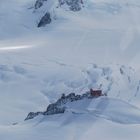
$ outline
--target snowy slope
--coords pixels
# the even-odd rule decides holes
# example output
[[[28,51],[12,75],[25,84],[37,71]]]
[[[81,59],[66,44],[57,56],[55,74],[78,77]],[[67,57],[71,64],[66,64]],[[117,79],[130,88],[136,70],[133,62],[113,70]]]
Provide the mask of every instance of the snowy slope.
[[[92,140],[93,138],[102,140],[101,139],[104,137],[108,139],[115,139],[115,140],[119,139],[123,140],[124,139],[133,139],[138,140],[139,138],[139,132],[140,124],[139,126],[140,120],[140,110],[129,104],[119,100],[114,99],[110,99],[100,98],[99,99],[90,101],[90,105],[88,100],[83,100],[72,105],[70,105],[72,109],[73,106],[72,114],[71,111],[64,113],[66,114],[61,114],[44,117],[44,116],[37,117],[36,119],[24,122],[17,125],[12,126],[4,127],[1,126],[0,131],[0,135],[2,139],[8,139],[19,140],[28,139],[26,140],[33,139],[39,139],[43,140],[48,139],[54,140],[52,139],[59,139],[57,138],[64,140],[66,139],[71,140],[76,139],[83,140],[87,139]],[[80,107],[82,106],[83,108]],[[8,131],[8,136],[7,134]]]
[[[139,2],[135,1],[125,2],[121,0],[116,2],[103,1],[96,1],[91,5],[86,4],[86,8],[79,12],[72,12],[66,11],[61,8],[56,8],[56,19],[58,20],[53,20],[52,24],[47,26],[43,29],[36,29],[37,24],[44,13],[37,12],[33,13],[33,9],[29,7],[33,7],[35,2],[29,1],[29,4],[27,4],[13,0],[13,4],[7,2],[6,5],[11,8],[7,10],[4,5],[4,7],[1,11],[1,25],[0,31],[1,41],[1,48],[4,46],[9,46],[9,41],[11,46],[20,46],[23,44],[28,47],[41,46],[46,44],[51,48],[55,48],[61,46],[60,51],[55,54],[57,58],[59,58],[67,63],[71,63],[69,59],[73,59],[76,64],[79,62],[84,64],[91,63],[92,60],[96,61],[93,63],[109,63],[111,62],[116,63],[120,63],[134,66],[140,68],[137,64],[139,59],[139,46],[138,48],[139,40],[139,18],[137,18],[139,11]],[[72,50],[73,52],[73,58],[71,58],[71,54],[68,52]],[[100,60],[99,53],[104,52]],[[8,15],[8,18],[4,18],[2,15]],[[55,42],[50,41],[55,37]],[[114,14],[117,8],[118,12]],[[65,58],[63,51],[65,52],[66,56]],[[16,12],[15,8],[18,9]],[[65,41],[63,40],[65,36]],[[51,51],[49,48],[49,52]]]
[[[0,91],[0,139],[7,140],[21,140],[25,139],[46,140],[60,139],[71,140],[78,140],[93,139],[102,140],[104,137],[109,140],[119,140],[131,139],[138,140],[140,135],[139,132],[140,127],[139,123],[140,93],[140,79],[139,68],[140,42],[139,27],[140,21],[139,17],[140,9],[140,4],[139,0],[89,0],[85,1],[84,7],[79,12],[73,12],[66,9],[66,7],[57,8],[54,4],[52,9],[53,19],[52,23],[42,28],[38,29],[37,24],[46,11],[46,4],[42,9],[34,10],[35,0],[1,0],[0,3]],[[49,103],[53,102],[64,93],[76,92],[79,95],[92,88],[100,88],[108,94],[108,99],[101,98],[92,103],[88,106],[83,108],[81,112],[86,112],[79,115],[79,108],[75,115],[70,111],[66,113],[47,117],[41,117],[29,122],[22,122],[30,111],[44,111]],[[70,108],[74,110],[79,103]],[[17,125],[11,125],[16,122],[20,123]],[[101,109],[105,105],[105,111]]]

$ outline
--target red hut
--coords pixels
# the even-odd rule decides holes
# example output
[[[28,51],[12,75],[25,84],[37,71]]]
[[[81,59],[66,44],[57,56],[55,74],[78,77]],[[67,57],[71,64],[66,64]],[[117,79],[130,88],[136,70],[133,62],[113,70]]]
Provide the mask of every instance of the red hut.
[[[102,92],[102,90],[96,90],[90,89],[91,98],[92,97],[98,97],[103,95]]]

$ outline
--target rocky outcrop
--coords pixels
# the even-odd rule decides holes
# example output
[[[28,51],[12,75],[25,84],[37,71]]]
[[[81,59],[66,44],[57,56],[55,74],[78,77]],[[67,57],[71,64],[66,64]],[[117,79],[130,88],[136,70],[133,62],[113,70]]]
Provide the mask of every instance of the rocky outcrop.
[[[55,104],[50,104],[47,108],[47,109],[44,113],[44,115],[50,115],[64,113],[65,111],[65,107],[60,107],[62,106],[57,105],[57,103],[53,103]]]
[[[81,10],[81,6],[83,3],[83,1],[81,0],[59,0],[59,2],[60,6],[65,4],[68,5],[70,10],[73,11],[80,11]]]
[[[44,2],[48,0],[37,0],[35,3],[35,4],[34,8],[37,9],[41,7],[42,7]]]
[[[65,4],[69,6],[70,10],[74,11],[78,11],[81,10],[81,5],[83,4],[83,0],[58,0],[58,2],[60,6],[65,5]],[[41,8],[43,5],[45,1],[49,1],[47,0],[36,0],[34,8],[37,9]]]
[[[53,17],[53,13],[55,13],[55,10],[53,9],[58,8],[62,8],[64,4],[66,6],[70,9],[70,10],[76,12],[76,11],[80,11],[82,7],[83,3],[83,0],[56,0],[59,3],[55,4],[55,0],[54,0],[54,1],[52,0],[36,0],[34,7],[34,10],[37,11],[42,7],[47,9],[46,10],[47,12],[45,14],[40,20],[38,24],[38,27],[42,27],[46,25],[51,23],[52,19],[50,18]],[[45,2],[47,3],[44,3]],[[46,7],[43,7],[44,6]]]
[[[43,112],[30,112],[25,119],[26,120],[32,119],[37,116],[39,115],[43,115]]]
[[[42,27],[46,25],[46,24],[50,24],[51,22],[51,17],[49,12],[47,12],[41,19],[39,23],[38,22],[38,27]]]
[[[91,98],[90,92],[88,92],[82,95],[75,95],[75,93],[71,93],[67,95],[63,94],[62,94],[61,98],[58,99],[55,103],[48,105],[47,109],[45,110],[47,111],[41,112],[30,112],[25,119],[26,120],[32,119],[39,115],[51,115],[63,113],[65,112],[67,108],[66,108],[65,104],[67,104],[67,103],[76,101],[81,100],[85,98]]]

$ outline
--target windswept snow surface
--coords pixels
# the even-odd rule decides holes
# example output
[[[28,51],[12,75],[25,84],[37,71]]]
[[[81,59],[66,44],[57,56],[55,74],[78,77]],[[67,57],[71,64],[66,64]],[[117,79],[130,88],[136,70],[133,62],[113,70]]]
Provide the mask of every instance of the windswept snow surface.
[[[134,138],[135,140],[139,140],[140,118],[140,110],[137,108],[123,101],[109,98],[105,97],[103,97],[96,99],[87,99],[79,101],[68,105],[73,109],[63,114],[54,115],[46,116],[40,116],[32,120],[26,121],[14,126],[0,126],[0,135],[2,139],[8,139],[19,140],[28,139],[26,140],[35,139],[39,139],[43,140],[50,139],[48,140],[58,139],[67,140],[65,139],[71,140],[75,139],[83,140],[87,139],[92,140],[93,138],[101,140],[104,137],[108,139],[113,139],[117,140],[118,138],[122,140],[125,139],[130,139]],[[130,132],[133,133],[134,134],[130,134]]]
[[[57,4],[55,0],[51,10],[53,19],[51,24],[43,28],[36,28],[40,19],[44,14],[45,4],[42,9],[36,10],[32,9],[36,0],[0,0],[0,100],[0,139],[5,140],[47,140],[54,140],[58,139],[65,140],[100,140],[105,139],[112,140],[139,140],[140,135],[139,131],[140,127],[140,102],[140,67],[139,63],[140,55],[140,37],[139,30],[140,20],[139,16],[140,10],[140,0],[84,0],[84,6],[81,11],[75,12],[70,11],[64,7],[56,8]],[[108,94],[107,98],[103,97],[89,101],[78,102],[72,105],[68,106],[68,110],[65,114],[61,114],[50,116],[40,116],[30,121],[23,121],[29,112],[44,111],[49,104],[54,102],[64,93],[68,94],[71,92],[78,94],[86,93],[91,87],[96,88],[101,88],[104,92]],[[19,122],[16,126],[11,124]]]

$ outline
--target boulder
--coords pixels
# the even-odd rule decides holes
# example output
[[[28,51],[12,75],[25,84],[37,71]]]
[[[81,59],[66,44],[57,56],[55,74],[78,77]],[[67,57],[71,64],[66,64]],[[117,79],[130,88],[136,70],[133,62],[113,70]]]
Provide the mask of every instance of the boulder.
[[[66,1],[67,5],[69,5],[70,10],[73,11],[80,11],[81,9],[81,1],[79,0],[68,0]]]
[[[50,115],[64,113],[65,111],[65,107],[58,106],[55,102],[54,104],[50,104],[47,108],[46,112],[44,112],[44,115]]]

